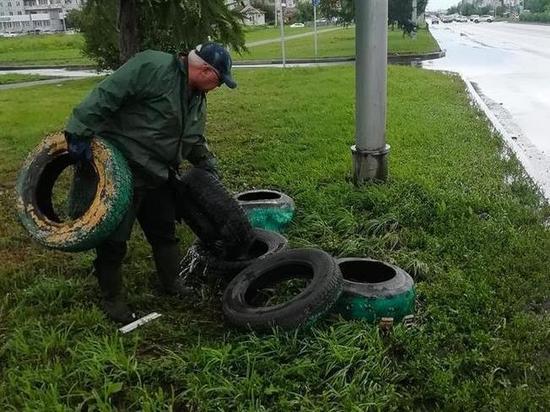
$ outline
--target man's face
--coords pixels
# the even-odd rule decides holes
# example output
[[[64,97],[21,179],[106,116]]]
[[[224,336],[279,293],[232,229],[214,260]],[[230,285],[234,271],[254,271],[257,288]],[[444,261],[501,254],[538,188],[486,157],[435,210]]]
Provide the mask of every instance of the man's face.
[[[192,60],[189,61],[189,83],[192,88],[204,92],[208,92],[218,87],[222,84],[220,76],[216,69],[195,55]]]

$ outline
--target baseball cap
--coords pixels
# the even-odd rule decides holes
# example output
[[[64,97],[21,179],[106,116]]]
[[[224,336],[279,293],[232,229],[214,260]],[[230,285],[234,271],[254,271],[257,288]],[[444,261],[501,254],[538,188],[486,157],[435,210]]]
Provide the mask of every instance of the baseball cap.
[[[196,54],[206,62],[217,70],[221,77],[222,82],[226,84],[230,88],[238,87],[231,75],[232,60],[229,53],[220,43],[208,42],[196,46],[195,50]]]

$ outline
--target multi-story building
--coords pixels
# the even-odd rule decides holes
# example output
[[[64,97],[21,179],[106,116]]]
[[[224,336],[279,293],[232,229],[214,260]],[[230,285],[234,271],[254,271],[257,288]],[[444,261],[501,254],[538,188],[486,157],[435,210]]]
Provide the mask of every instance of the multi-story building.
[[[60,31],[65,30],[65,16],[68,11],[81,8],[86,0],[0,0],[0,33],[19,33],[43,31],[47,32]]]

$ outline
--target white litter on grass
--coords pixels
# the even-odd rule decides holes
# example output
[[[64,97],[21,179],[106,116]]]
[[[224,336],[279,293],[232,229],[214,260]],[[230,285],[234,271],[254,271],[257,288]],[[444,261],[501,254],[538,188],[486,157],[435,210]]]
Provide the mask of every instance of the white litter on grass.
[[[120,328],[119,329],[120,332],[124,334],[134,330],[139,327],[155,319],[159,318],[162,314],[155,312],[153,312],[143,317]]]

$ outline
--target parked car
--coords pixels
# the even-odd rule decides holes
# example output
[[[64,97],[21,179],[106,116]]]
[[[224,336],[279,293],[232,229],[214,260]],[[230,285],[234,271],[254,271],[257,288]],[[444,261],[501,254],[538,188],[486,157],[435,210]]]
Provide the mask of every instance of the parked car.
[[[479,15],[471,15],[470,17],[470,21],[474,22],[476,22],[474,21],[479,19]]]
[[[455,21],[458,22],[467,22],[469,21],[467,17],[465,16],[459,16],[455,18]]]
[[[494,19],[492,16],[488,15],[484,15],[478,17],[473,20],[474,22],[475,23],[486,22],[490,23],[494,21]]]
[[[296,28],[301,28],[305,27],[305,24],[303,23],[294,23],[289,27]]]
[[[440,22],[440,20],[436,18],[432,18],[431,23],[432,25],[437,24],[441,23]]]
[[[441,18],[442,23],[449,23],[453,22],[454,18],[452,16],[448,16],[446,15]]]

